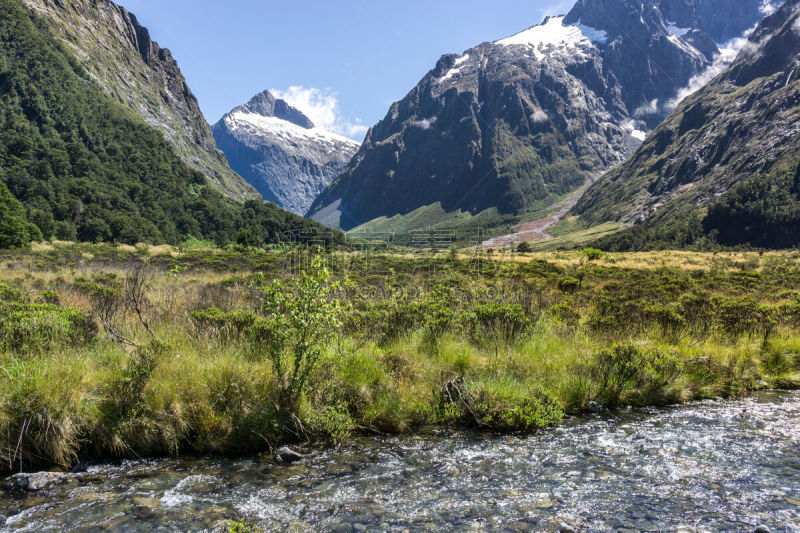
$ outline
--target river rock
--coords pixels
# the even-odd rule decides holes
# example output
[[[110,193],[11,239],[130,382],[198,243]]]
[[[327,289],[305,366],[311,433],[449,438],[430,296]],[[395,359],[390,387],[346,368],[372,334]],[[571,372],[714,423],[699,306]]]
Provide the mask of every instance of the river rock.
[[[25,491],[36,492],[44,489],[54,484],[62,482],[66,478],[65,474],[57,472],[39,472],[37,473],[22,473],[12,476],[13,483],[14,487]]]
[[[754,531],[754,533],[771,533],[771,532],[770,528],[765,525],[759,525]]]
[[[287,446],[283,446],[276,451],[275,456],[276,461],[278,462],[290,464],[299,461],[305,456],[293,450]]]
[[[602,404],[596,401],[590,401],[587,406],[589,411],[593,413],[599,413],[603,411],[603,407]]]
[[[70,470],[70,473],[86,473],[89,465],[88,461],[81,459],[74,464]]]

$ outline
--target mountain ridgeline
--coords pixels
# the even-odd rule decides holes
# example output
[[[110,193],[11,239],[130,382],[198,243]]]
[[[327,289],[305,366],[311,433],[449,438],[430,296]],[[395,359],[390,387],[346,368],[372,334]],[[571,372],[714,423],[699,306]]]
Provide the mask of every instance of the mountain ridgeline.
[[[782,248],[800,245],[800,0],[788,0],[778,11],[765,19],[751,35],[734,63],[727,70],[682,103],[627,161],[607,174],[586,192],[573,211],[587,226],[614,220],[634,227],[599,243],[604,247],[623,250],[659,247],[684,247],[710,241],[729,246],[748,244],[761,247]]]
[[[74,48],[60,43],[62,29],[40,11],[30,9],[17,0],[0,0],[0,180],[24,206],[27,220],[36,225],[37,231],[24,230],[29,239],[40,232],[44,237],[88,241],[179,243],[190,235],[224,244],[242,238],[253,245],[286,240],[287,234],[326,235],[337,241],[342,236],[257,199],[241,204],[218,192],[206,175],[186,165],[173,142],[106,91]],[[86,22],[90,26],[103,25],[100,20]]]
[[[46,21],[56,42],[62,43],[89,76],[107,95],[143,118],[146,123],[161,132],[187,166],[202,173],[213,186],[228,196],[241,201],[258,198],[258,193],[230,168],[224,156],[216,147],[209,127],[178,65],[168,49],[161,47],[151,39],[149,31],[139,23],[135,15],[110,0],[23,0],[24,4]]]
[[[356,152],[359,143],[316,127],[312,121],[300,111],[281,99],[276,99],[268,90],[257,95],[249,102],[232,110],[213,126],[212,130],[218,146],[225,154],[233,169],[246,179],[265,199],[299,215],[304,215],[320,192],[341,172]]]
[[[579,0],[567,16],[547,18],[543,23],[508,38],[480,45],[459,55],[445,55],[407,96],[392,106],[385,118],[371,129],[359,151],[340,176],[315,200],[309,212],[315,219],[349,230],[377,218],[407,215],[422,207],[439,203],[443,211],[476,214],[489,209],[520,215],[570,193],[624,159],[669,112],[681,90],[713,66],[720,57],[718,44],[740,36],[763,17],[760,0]]]

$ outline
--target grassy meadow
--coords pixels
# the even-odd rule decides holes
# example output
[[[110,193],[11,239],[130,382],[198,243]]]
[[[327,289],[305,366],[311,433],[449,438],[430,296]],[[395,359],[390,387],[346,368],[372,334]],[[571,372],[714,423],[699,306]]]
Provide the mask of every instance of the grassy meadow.
[[[521,254],[413,251],[398,253],[341,250],[318,254],[298,249],[263,250],[57,244],[34,245],[29,251],[0,251],[0,471],[26,470],[56,465],[67,468],[80,458],[136,457],[183,453],[232,454],[264,451],[286,442],[335,444],[358,432],[411,432],[434,426],[502,431],[528,431],[556,424],[565,416],[592,410],[669,404],[710,397],[738,397],[761,388],[800,388],[800,252],[732,253],[665,252],[606,254],[593,250]]]

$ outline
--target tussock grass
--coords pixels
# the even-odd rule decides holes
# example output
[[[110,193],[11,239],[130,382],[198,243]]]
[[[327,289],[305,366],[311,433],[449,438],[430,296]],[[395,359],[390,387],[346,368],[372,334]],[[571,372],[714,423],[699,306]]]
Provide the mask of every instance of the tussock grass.
[[[736,397],[764,387],[800,388],[800,267],[794,254],[703,254],[670,252],[596,255],[569,252],[481,259],[451,253],[407,258],[386,253],[353,263],[353,253],[339,252],[327,256],[334,280],[345,282],[326,300],[342,302],[342,329],[332,324],[323,334],[306,385],[286,411],[286,375],[280,376],[257,331],[232,316],[264,317],[263,288],[274,279],[294,279],[312,263],[294,252],[217,252],[209,257],[188,252],[163,263],[163,251],[56,243],[52,247],[0,256],[0,306],[58,297],[52,308],[91,316],[100,329],[77,343],[66,334],[18,349],[7,344],[0,354],[0,469],[13,470],[72,464],[79,456],[144,456],[182,453],[242,453],[264,450],[284,441],[339,442],[358,432],[410,432],[429,425],[466,426],[501,431],[531,430],[557,423],[565,414],[579,413],[598,401],[608,408],[630,405],[658,405],[712,397]],[[134,272],[144,264],[147,268],[146,290],[137,310],[126,294]],[[220,321],[194,319],[210,307],[217,308]],[[118,308],[101,307],[102,295],[121,298]],[[280,357],[292,357],[292,339],[287,339]],[[213,257],[224,257],[230,269],[219,269]],[[0,311],[3,328],[10,323]]]

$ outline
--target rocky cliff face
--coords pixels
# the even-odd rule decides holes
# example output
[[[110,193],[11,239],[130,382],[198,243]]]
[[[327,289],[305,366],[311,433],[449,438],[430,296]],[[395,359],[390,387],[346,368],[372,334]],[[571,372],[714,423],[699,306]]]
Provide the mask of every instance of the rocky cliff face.
[[[359,144],[347,138],[316,128],[310,119],[301,112],[265,91],[246,104],[236,108],[222,118],[212,129],[217,143],[227,157],[233,169],[246,179],[265,199],[297,214],[304,215],[315,198],[344,168],[358,149]]]
[[[670,101],[693,79],[711,67],[720,52],[717,44],[742,34],[762,17],[758,0],[581,0],[565,17],[553,17],[514,36],[470,49],[461,55],[444,55],[433,70],[368,133],[363,146],[342,174],[316,200],[309,211],[315,217],[348,230],[374,218],[408,213],[419,207],[439,202],[446,212],[461,210],[476,213],[493,207],[504,213],[523,213],[538,204],[577,189],[588,179],[619,163],[670,110]],[[726,13],[727,22],[719,23],[717,13]]]
[[[150,38],[148,30],[141,25],[133,14],[109,0],[23,0],[25,4],[52,23],[53,31],[74,54],[91,77],[110,95],[139,115],[150,125],[161,131],[180,157],[190,167],[203,173],[212,184],[227,195],[238,200],[258,198],[258,193],[230,168],[223,154],[217,149],[209,127],[175,60],[167,49],[162,48]]]
[[[800,0],[789,0],[774,14],[766,18],[753,33],[731,67],[698,92],[686,99],[662,125],[655,130],[631,158],[595,183],[576,206],[574,212],[590,223],[612,220],[631,223],[678,214],[689,208],[706,205],[716,201],[740,181],[772,172],[795,168],[800,158]]]

